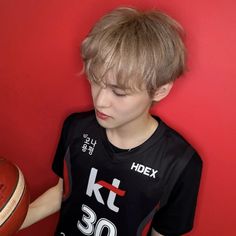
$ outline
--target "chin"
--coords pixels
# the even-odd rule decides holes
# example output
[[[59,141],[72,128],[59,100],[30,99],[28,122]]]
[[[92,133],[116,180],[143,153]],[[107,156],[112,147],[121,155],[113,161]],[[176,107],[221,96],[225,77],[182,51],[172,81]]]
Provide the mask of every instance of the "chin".
[[[102,126],[104,128],[109,128],[110,124],[109,126],[108,122],[100,120],[101,119],[97,119],[97,121],[101,127]]]
[[[99,120],[98,118],[97,120],[100,126],[106,129],[112,129],[118,127],[114,124],[112,124],[108,122]]]

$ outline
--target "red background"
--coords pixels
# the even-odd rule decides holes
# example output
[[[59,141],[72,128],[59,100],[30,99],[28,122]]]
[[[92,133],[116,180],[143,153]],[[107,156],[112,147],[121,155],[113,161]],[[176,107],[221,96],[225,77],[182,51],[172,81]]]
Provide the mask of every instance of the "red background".
[[[204,168],[194,229],[189,235],[194,236],[229,235],[235,235],[236,208],[235,203],[236,196],[235,149],[236,128],[235,121],[236,112],[234,103],[235,99],[236,73],[235,65],[236,19],[235,15],[236,5],[235,0],[184,0],[180,1],[174,0],[132,0],[88,0],[84,1],[74,0],[42,0],[38,1],[30,0],[0,0],[0,105],[1,109],[0,128],[0,154],[13,161],[22,169],[29,185],[32,200],[38,196],[56,182],[56,177],[50,169],[63,120],[70,112],[85,110],[92,106],[87,82],[84,77],[78,75],[82,67],[79,51],[80,42],[97,19],[109,10],[122,5],[129,5],[144,8],[155,7],[165,11],[181,22],[187,33],[186,41],[189,53],[188,64],[189,69],[185,76],[177,82],[171,94],[158,105],[154,107],[153,112],[159,115],[168,123],[186,137],[200,153],[204,161]],[[16,235],[23,236],[52,235],[56,224],[56,214],[22,231]]]

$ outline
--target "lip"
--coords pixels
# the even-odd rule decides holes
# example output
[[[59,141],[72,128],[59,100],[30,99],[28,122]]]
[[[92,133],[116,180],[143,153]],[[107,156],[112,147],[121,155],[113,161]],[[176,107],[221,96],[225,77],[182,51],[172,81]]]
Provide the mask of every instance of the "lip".
[[[109,118],[110,116],[107,115],[97,110],[96,109],[96,114],[99,119],[105,120]]]

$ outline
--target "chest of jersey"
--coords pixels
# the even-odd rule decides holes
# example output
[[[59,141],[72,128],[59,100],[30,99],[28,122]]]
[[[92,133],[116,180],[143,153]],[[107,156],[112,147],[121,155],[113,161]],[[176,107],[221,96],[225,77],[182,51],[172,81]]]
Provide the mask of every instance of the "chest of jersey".
[[[134,150],[128,153],[115,154],[110,151],[107,143],[93,135],[87,133],[73,141],[69,148],[65,158],[66,174],[68,176],[69,194],[65,197],[61,212],[72,217],[63,220],[64,230],[66,224],[74,225],[74,231],[78,231],[76,235],[118,235],[142,235],[143,230],[152,217],[152,215],[156,212],[163,188],[158,165],[160,164],[157,157],[157,153],[153,153],[153,149],[149,154],[147,149],[144,153]],[[96,234],[96,229],[100,229],[103,234]]]

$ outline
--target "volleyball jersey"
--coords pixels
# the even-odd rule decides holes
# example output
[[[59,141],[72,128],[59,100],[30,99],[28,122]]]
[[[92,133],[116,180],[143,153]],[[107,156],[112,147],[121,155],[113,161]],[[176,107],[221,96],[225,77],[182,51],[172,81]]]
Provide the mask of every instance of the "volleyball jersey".
[[[151,225],[159,232],[167,235],[182,233],[190,230],[193,219],[200,176],[199,170],[193,178],[195,191],[191,192],[193,203],[187,203],[186,207],[193,209],[187,218],[188,223],[182,222],[180,226],[165,228],[168,223],[162,220],[170,213],[168,209],[172,197],[179,192],[178,182],[193,158],[199,163],[198,167],[201,171],[201,161],[193,148],[178,134],[158,118],[154,117],[159,123],[158,127],[151,137],[141,145],[129,151],[121,152],[114,152],[114,149],[107,138],[105,129],[98,124],[94,111],[77,113],[68,117],[64,123],[60,139],[52,167],[57,175],[64,179],[64,191],[59,220],[55,235],[60,236],[88,235],[101,236],[142,236],[147,235]],[[178,207],[170,210],[175,214]],[[171,221],[171,217],[167,217],[166,221]],[[163,212],[167,208],[167,215]],[[178,212],[178,219],[182,212]]]

